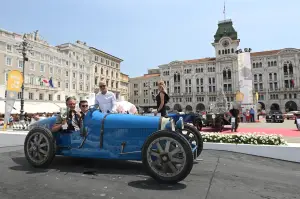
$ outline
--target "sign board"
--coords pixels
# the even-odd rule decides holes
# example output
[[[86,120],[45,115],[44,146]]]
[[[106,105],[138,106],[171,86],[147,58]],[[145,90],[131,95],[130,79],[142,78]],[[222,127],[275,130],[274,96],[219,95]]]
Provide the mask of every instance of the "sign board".
[[[23,84],[23,77],[21,72],[17,70],[13,70],[8,73],[8,77],[6,89],[5,109],[4,124],[3,130],[5,131],[13,108],[14,106],[15,100],[17,99],[18,93],[19,92],[21,91],[21,88]]]

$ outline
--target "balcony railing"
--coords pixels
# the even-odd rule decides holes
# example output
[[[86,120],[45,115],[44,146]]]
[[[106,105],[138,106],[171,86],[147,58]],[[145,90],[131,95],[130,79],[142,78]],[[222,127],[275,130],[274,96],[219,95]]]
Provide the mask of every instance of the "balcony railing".
[[[53,88],[49,86],[33,85],[34,84],[25,83],[24,85],[25,89],[27,88],[31,89],[46,90],[50,90],[55,91],[62,90],[61,88],[55,87]]]

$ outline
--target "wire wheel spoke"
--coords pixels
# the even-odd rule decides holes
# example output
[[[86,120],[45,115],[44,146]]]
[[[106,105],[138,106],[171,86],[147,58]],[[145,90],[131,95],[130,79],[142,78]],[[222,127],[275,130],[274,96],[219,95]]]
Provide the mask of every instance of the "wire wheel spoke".
[[[157,174],[161,176],[168,177],[175,176],[182,171],[186,162],[186,155],[184,151],[183,147],[179,142],[172,138],[167,137],[163,137],[155,140],[150,144],[147,150],[147,154],[148,154],[147,160],[152,170]]]
[[[28,155],[31,160],[36,163],[40,163],[47,159],[49,151],[49,142],[45,136],[41,133],[37,133],[39,132],[32,134],[27,145]]]

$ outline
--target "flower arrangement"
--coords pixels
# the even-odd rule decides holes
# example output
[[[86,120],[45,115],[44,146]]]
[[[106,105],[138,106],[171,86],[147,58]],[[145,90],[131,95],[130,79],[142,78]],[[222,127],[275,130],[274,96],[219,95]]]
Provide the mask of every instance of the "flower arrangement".
[[[211,133],[201,132],[204,142],[222,143],[243,144],[265,145],[287,145],[286,141],[285,141],[281,135],[273,134],[259,134],[255,133],[239,134],[229,134]]]

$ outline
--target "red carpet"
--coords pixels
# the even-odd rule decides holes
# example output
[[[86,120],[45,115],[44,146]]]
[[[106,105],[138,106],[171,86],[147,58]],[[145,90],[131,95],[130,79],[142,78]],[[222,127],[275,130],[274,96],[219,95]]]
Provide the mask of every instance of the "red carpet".
[[[238,133],[242,133],[240,134],[247,133],[253,133],[270,134],[281,134],[282,136],[289,137],[300,137],[300,131],[295,128],[286,129],[270,128],[238,128],[237,132],[231,132],[230,126],[225,126],[225,127],[222,133],[227,134],[229,134],[234,133],[232,134]],[[201,130],[201,131],[206,132],[216,132],[216,129],[210,128],[206,128],[206,127]]]

